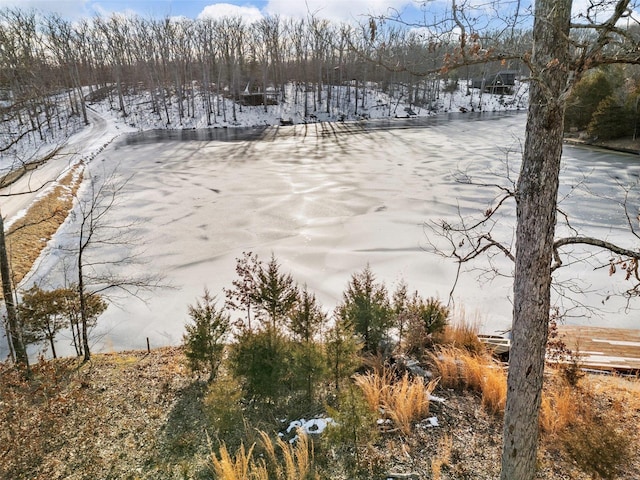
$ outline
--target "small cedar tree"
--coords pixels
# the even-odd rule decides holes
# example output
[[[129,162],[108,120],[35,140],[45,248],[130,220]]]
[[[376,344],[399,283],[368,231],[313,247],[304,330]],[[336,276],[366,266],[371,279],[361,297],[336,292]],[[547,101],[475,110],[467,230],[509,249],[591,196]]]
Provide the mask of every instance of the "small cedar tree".
[[[343,294],[343,301],[337,308],[337,316],[353,325],[356,332],[362,337],[364,344],[363,348],[366,353],[377,353],[383,340],[386,336],[393,323],[393,317],[386,288],[383,283],[377,283],[374,275],[368,264],[361,272],[353,274],[347,288]]]
[[[327,321],[327,317],[318,303],[314,294],[309,292],[306,284],[299,294],[299,298],[290,316],[289,328],[291,332],[293,343],[294,363],[297,381],[305,391],[309,403],[313,400],[315,387],[325,376],[326,364],[324,353],[322,346],[318,341],[318,336]]]
[[[327,365],[336,390],[340,390],[340,387],[344,380],[349,378],[362,364],[360,353],[363,347],[361,337],[357,335],[353,326],[349,320],[336,316],[333,326],[328,330],[325,340],[325,344],[327,359]]]
[[[206,289],[201,300],[197,300],[195,305],[189,305],[188,312],[192,322],[185,326],[186,332],[183,337],[184,352],[191,370],[197,372],[209,370],[211,382],[216,376],[223,357],[227,336],[230,330],[230,320],[229,315],[216,309],[215,298],[211,297]]]

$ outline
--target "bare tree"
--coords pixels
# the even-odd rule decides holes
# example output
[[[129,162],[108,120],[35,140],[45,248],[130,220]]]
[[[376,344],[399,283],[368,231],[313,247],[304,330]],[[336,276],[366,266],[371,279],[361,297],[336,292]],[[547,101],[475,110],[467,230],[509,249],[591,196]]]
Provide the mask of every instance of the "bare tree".
[[[285,82],[283,68],[283,51],[286,47],[288,31],[284,30],[284,25],[279,16],[274,16],[263,18],[253,26],[254,33],[257,41],[262,42],[258,46],[259,58],[263,65],[262,65],[265,111],[267,110],[267,97],[266,93],[270,78],[275,89],[284,95],[285,87]],[[271,71],[271,77],[269,77],[269,71]]]
[[[612,245],[577,237],[564,241],[555,239],[556,214],[566,99],[573,83],[587,70],[595,65],[625,58],[624,52],[617,48],[608,52],[606,47],[615,43],[637,49],[637,42],[617,27],[619,20],[630,13],[628,0],[610,2],[613,9],[604,23],[597,23],[587,11],[586,23],[572,25],[571,12],[573,1],[538,0],[536,4],[533,37],[534,45],[530,63],[532,78],[530,89],[527,131],[522,164],[516,190],[517,221],[514,289],[513,341],[508,379],[508,395],[505,414],[501,479],[506,480],[534,478],[536,461],[538,422],[550,306],[550,293],[554,252],[567,243],[588,243],[612,250],[618,249]],[[586,28],[595,31],[595,39],[585,44],[572,42],[571,28]],[[639,259],[639,252],[626,250],[618,252]]]
[[[19,319],[16,306],[17,304],[14,290],[15,284],[12,273],[10,258],[7,246],[5,227],[5,220],[0,211],[0,282],[2,286],[2,293],[6,309],[6,334],[11,354],[16,363],[28,367],[28,357],[26,347],[26,343],[23,339],[22,325]],[[13,169],[0,180],[0,189],[9,186],[26,174],[28,162],[15,156],[16,165],[12,165]],[[0,198],[11,197],[35,193],[42,189],[51,182],[46,181],[34,188],[28,188],[22,191],[9,191],[0,193]],[[32,182],[29,179],[28,185]]]
[[[102,39],[104,67],[108,66],[112,69],[113,77],[115,81],[118,98],[118,109],[123,117],[127,117],[129,115],[124,99],[126,92],[127,85],[125,75],[129,68],[131,57],[131,44],[134,43],[131,34],[131,25],[129,19],[125,17],[115,15],[106,20],[101,17],[95,18],[96,37]]]
[[[213,74],[213,69],[216,63],[216,49],[214,39],[214,34],[211,19],[206,19],[196,23],[196,31],[197,39],[195,43],[197,55],[199,61],[202,74],[201,84],[201,92],[203,107],[204,107],[208,126],[212,125],[215,121],[215,111],[212,99],[212,92],[211,90]],[[212,122],[211,115],[214,114],[214,121]]]
[[[132,275],[125,272],[127,267],[138,266],[143,262],[135,233],[136,222],[126,222],[116,217],[116,210],[122,200],[127,181],[120,178],[117,170],[106,171],[96,174],[87,169],[86,190],[81,189],[77,196],[77,206],[71,214],[76,226],[72,234],[72,243],[58,247],[74,262],[76,274],[72,281],[76,285],[79,304],[80,332],[83,356],[85,361],[90,360],[91,352],[89,338],[89,330],[92,324],[95,299],[101,297],[111,300],[117,291],[140,298],[143,292],[161,286],[162,275],[150,273],[140,273]]]
[[[229,93],[232,99],[232,121],[237,123],[237,115],[236,102],[240,96],[241,71],[244,66],[244,51],[247,45],[245,45],[245,37],[247,37],[247,27],[244,21],[241,17],[226,17],[215,23],[215,39],[218,50],[222,57],[226,71],[226,80]]]
[[[79,72],[79,61],[78,56],[79,52],[75,50],[76,42],[74,39],[75,33],[70,23],[57,16],[51,16],[46,19],[48,46],[49,50],[53,52],[60,67],[66,70],[67,78],[63,87],[69,87],[69,92],[70,104],[72,112],[77,114],[81,113],[85,125],[89,124],[84,96],[82,92],[82,87]]]

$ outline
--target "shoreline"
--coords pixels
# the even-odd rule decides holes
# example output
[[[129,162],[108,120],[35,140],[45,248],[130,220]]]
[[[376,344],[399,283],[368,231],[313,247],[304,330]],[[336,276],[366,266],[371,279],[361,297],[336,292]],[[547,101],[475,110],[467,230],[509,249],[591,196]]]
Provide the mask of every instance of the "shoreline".
[[[630,154],[635,155],[640,155],[640,139],[633,140],[632,138],[625,138],[599,142],[597,141],[584,140],[579,138],[567,136],[563,138],[563,143],[573,146],[582,146],[594,148],[599,148],[615,152]]]

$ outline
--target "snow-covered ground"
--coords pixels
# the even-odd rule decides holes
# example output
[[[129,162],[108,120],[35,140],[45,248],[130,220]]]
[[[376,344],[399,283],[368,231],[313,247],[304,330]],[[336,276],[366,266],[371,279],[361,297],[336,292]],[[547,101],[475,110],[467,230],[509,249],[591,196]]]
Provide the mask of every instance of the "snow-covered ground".
[[[127,116],[125,120],[116,108],[117,102],[106,99],[92,106],[103,115],[111,117],[139,130],[160,129],[218,128],[268,126],[279,125],[281,121],[297,123],[307,123],[319,121],[350,121],[362,119],[421,117],[464,110],[471,112],[491,112],[526,109],[528,97],[528,84],[517,82],[511,94],[494,95],[475,89],[468,89],[461,81],[458,90],[448,93],[441,90],[433,101],[421,106],[406,102],[406,95],[399,94],[391,96],[381,91],[372,83],[358,90],[358,99],[356,103],[356,90],[354,86],[324,86],[323,100],[320,106],[314,103],[316,91],[307,90],[307,117],[305,113],[304,91],[301,85],[288,84],[285,89],[284,100],[275,105],[263,106],[244,106],[236,104],[235,121],[233,115],[232,101],[221,96],[213,99],[216,114],[207,116],[200,98],[192,104],[195,111],[190,115],[179,118],[178,102],[174,96],[167,106],[171,123],[167,123],[165,111],[161,108],[155,113],[151,113],[151,96],[147,93],[127,97],[126,108]],[[330,88],[330,113],[327,113],[326,102]]]
[[[90,125],[69,137],[55,147],[60,149],[57,155],[22,177],[18,181],[1,190],[3,197],[1,204],[2,213],[5,218],[5,228],[9,228],[12,223],[22,216],[37,197],[47,194],[50,189],[54,188],[56,179],[61,178],[72,167],[82,161],[88,163],[114,140],[122,134],[136,131],[121,122],[106,119],[89,108],[88,113]],[[2,159],[0,169],[9,168],[16,163],[6,154]],[[39,150],[34,150],[28,154],[32,159]],[[49,144],[46,149],[54,148],[54,144]]]

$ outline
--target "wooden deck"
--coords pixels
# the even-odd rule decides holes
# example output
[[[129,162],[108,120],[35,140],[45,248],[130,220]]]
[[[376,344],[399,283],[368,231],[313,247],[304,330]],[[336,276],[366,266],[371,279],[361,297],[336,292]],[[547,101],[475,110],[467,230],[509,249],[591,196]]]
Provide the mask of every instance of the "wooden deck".
[[[580,362],[585,368],[635,374],[640,373],[640,330],[619,329],[596,327],[570,326],[563,325],[558,328],[561,336],[569,349],[580,354]]]

